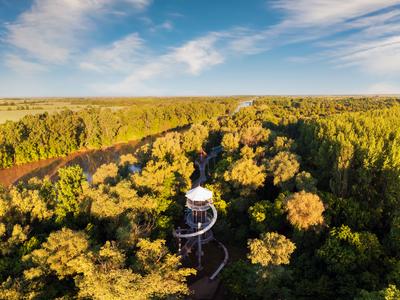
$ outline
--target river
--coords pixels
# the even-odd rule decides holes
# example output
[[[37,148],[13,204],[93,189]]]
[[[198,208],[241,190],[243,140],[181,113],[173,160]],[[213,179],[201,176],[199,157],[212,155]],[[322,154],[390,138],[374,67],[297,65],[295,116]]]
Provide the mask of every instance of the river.
[[[67,156],[59,158],[52,158],[35,162],[19,165],[9,168],[0,170],[0,184],[5,187],[16,183],[19,181],[26,181],[34,177],[43,178],[48,175],[53,181],[56,177],[58,168],[77,164],[81,166],[84,172],[90,176],[94,173],[97,168],[103,164],[114,162],[118,162],[119,157],[124,154],[133,153],[140,147],[149,142],[162,135],[163,134],[157,134],[139,140],[131,141],[127,143],[118,144],[102,149],[94,149],[77,151]]]
[[[52,158],[35,162],[15,166],[5,169],[0,169],[0,185],[7,187],[20,181],[26,181],[34,177],[43,178],[48,175],[53,180],[56,178],[58,169],[70,165],[79,164],[85,173],[90,177],[100,165],[113,162],[117,162],[121,155],[129,153],[133,153],[139,148],[145,144],[165,134],[166,132],[178,130],[184,130],[187,126],[180,128],[175,128],[159,134],[152,135],[142,139],[114,145],[107,148],[101,149],[81,150],[64,157],[58,158]],[[240,102],[234,113],[236,113],[243,108],[251,106],[256,98],[246,101]]]

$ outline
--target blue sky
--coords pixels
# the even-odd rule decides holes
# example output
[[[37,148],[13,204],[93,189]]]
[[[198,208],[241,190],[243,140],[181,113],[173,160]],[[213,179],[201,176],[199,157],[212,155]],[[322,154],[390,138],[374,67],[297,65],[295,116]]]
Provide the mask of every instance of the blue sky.
[[[400,0],[183,0],[0,0],[0,97],[21,96],[98,96],[187,95],[278,94],[400,94]]]

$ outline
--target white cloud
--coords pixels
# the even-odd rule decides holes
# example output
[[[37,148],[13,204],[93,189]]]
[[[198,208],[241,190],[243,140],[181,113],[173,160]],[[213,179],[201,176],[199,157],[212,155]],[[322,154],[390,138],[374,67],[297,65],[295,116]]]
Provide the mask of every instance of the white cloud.
[[[8,32],[6,40],[9,44],[22,50],[34,58],[47,63],[63,63],[67,61],[74,48],[74,44],[77,40],[80,31],[86,30],[88,25],[87,14],[92,11],[100,9],[106,0],[92,1],[66,0],[35,0],[31,9],[21,14],[15,23],[7,25]]]
[[[172,31],[170,30],[174,29],[174,25],[171,21],[167,20],[162,23],[151,28],[151,31],[156,31],[160,29],[165,29],[163,30]]]
[[[311,26],[316,25],[321,26],[325,26],[343,22],[356,17],[364,16],[382,9],[387,8],[399,3],[399,0],[314,0],[278,0],[273,2],[272,7],[281,10],[286,14],[286,18],[282,25],[289,26]]]
[[[137,87],[152,79],[165,76],[178,76],[185,73],[196,75],[237,55],[251,55],[266,51],[274,47],[308,41],[314,42],[316,47],[320,49],[320,54],[304,57],[294,56],[287,61],[307,63],[315,59],[320,60],[324,58],[343,66],[355,66],[382,73],[396,71],[400,62],[396,46],[387,46],[384,39],[395,37],[396,28],[400,14],[399,9],[387,9],[395,4],[400,3],[400,0],[389,0],[385,1],[375,0],[278,0],[273,2],[273,8],[282,11],[284,17],[280,23],[261,30],[255,30],[239,27],[226,31],[211,32],[204,36],[187,42],[181,46],[157,57],[153,57],[120,82],[108,86],[109,90],[113,92],[123,91],[123,93],[134,92]],[[327,36],[336,43],[329,45],[321,43]],[[378,44],[376,49],[372,48],[374,43]],[[389,63],[395,59],[398,63]]]
[[[291,63],[299,64],[306,63],[310,62],[312,59],[313,58],[302,56],[289,56],[291,57],[287,57],[286,60],[287,61]]]
[[[392,83],[382,82],[371,85],[371,86],[368,87],[367,92],[369,94],[400,94],[400,86]]]
[[[104,84],[100,86],[108,93],[115,94],[120,94],[143,93],[143,91],[148,89],[146,81],[162,77],[167,77],[178,76],[184,74],[198,75],[203,71],[224,61],[224,55],[216,50],[216,44],[222,36],[217,33],[211,33],[207,35],[187,42],[182,45],[182,46],[170,49],[170,51],[159,56],[151,56],[141,65],[137,65],[134,71],[122,80],[112,84]],[[98,84],[93,87],[99,88]]]
[[[166,21],[161,24],[160,23],[160,28],[167,30],[172,30],[174,26],[172,22],[168,20]]]
[[[144,18],[141,18],[144,23],[149,26],[149,30],[152,32],[156,32],[162,30],[170,31],[173,30],[174,26],[174,25],[171,20],[167,20],[162,23],[156,25],[153,22],[150,18],[146,17],[142,17]]]
[[[107,13],[112,5],[123,2],[130,5],[137,10],[143,10],[152,2],[149,0],[34,0],[30,9],[19,15],[16,21],[6,25],[7,32],[4,40],[10,45],[16,48],[28,58],[49,64],[63,64],[67,62],[73,54],[81,50],[85,35],[88,31],[94,27],[93,18],[100,13]]]
[[[350,42],[343,47],[337,48],[336,58],[342,64],[341,67],[354,66],[360,67],[369,72],[376,73],[382,75],[386,75],[391,73],[395,74],[400,71],[400,35],[397,35],[386,38],[381,38],[376,40],[366,41],[359,43],[357,41],[352,43]]]
[[[283,13],[283,20],[279,23],[264,30],[253,33],[237,39],[234,43],[240,45],[246,45],[241,47],[237,47],[238,52],[242,49],[258,49],[258,52],[267,50],[270,46],[276,46],[310,40],[315,40],[353,29],[371,28],[376,25],[390,20],[400,15],[398,9],[393,9],[388,12],[382,11],[400,3],[400,0],[308,0],[277,0],[272,2],[270,7]]]
[[[278,24],[259,30],[248,28],[233,28],[229,30],[212,32],[170,48],[162,54],[154,55],[136,32],[112,43],[94,48],[86,54],[82,54],[85,45],[84,38],[94,28],[96,16],[103,13],[126,14],[121,9],[129,5],[132,10],[141,12],[151,4],[152,0],[33,0],[32,7],[18,17],[16,21],[5,25],[6,31],[5,40],[12,49],[10,53],[4,57],[6,65],[12,69],[31,70],[30,72],[44,71],[53,64],[70,64],[77,65],[82,69],[102,74],[125,75],[123,79],[118,82],[103,85],[109,93],[128,93],[148,88],[147,82],[160,77],[180,76],[186,74],[197,75],[238,55],[253,55],[279,46],[308,41],[315,47],[318,52],[303,58],[297,55],[287,58],[287,61],[308,63],[314,59],[326,59],[341,67],[357,67],[380,75],[393,74],[400,71],[400,9],[393,6],[400,4],[400,0],[272,0],[271,8],[282,13],[282,19]],[[155,25],[148,17],[140,15],[150,31],[173,29],[174,25],[170,20]]]
[[[6,54],[4,60],[6,66],[16,72],[23,74],[29,74],[42,72],[47,71],[47,68],[41,64],[35,63],[28,61],[23,60],[23,59],[16,55],[10,54]]]
[[[188,68],[187,71],[194,75],[198,74],[205,69],[221,63],[224,61],[224,56],[216,50],[214,46],[218,39],[218,36],[214,34],[211,34],[204,37],[188,42],[182,46],[178,48],[174,49],[173,53],[166,55],[174,60],[174,61],[186,64]]]
[[[126,2],[131,4],[140,9],[144,9],[148,7],[151,4],[152,0],[125,0]]]
[[[341,66],[356,66],[368,71],[386,74],[400,71],[400,49],[398,43],[387,42],[391,40],[397,40],[400,36],[400,10],[394,6],[400,4],[400,0],[278,0],[272,2],[271,7],[282,12],[284,17],[281,22],[268,28],[233,39],[230,43],[231,50],[241,54],[249,55],[263,52],[275,47],[307,41],[313,42],[320,52],[316,57],[321,60],[321,55],[325,55],[325,59],[331,60],[336,66],[338,60]],[[320,42],[329,37],[329,42]],[[305,60],[309,60],[308,56]]]
[[[92,50],[89,54],[79,65],[81,69],[99,72],[107,72],[111,71],[122,72],[128,72],[132,70],[132,68],[143,60],[144,41],[139,36],[136,32],[114,42],[110,45],[97,48]]]

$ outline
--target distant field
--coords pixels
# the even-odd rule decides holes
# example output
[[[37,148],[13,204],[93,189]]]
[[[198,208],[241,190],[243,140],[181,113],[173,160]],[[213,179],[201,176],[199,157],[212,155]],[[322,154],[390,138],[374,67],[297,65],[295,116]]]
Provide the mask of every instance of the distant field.
[[[89,107],[105,107],[113,109],[119,109],[124,106],[117,103],[113,106],[112,102],[106,102],[102,103],[97,100],[96,103],[90,100],[78,99],[64,100],[52,99],[0,99],[0,124],[4,123],[7,121],[17,121],[27,115],[32,115],[47,112],[51,114],[67,109],[77,111]]]
[[[171,104],[175,104],[179,102],[184,103],[191,101],[192,102],[208,100],[215,100],[215,101],[227,99],[244,99],[247,97],[241,96],[234,96],[232,97],[135,97],[131,98],[127,97],[89,98],[6,98],[0,99],[0,124],[2,124],[9,120],[10,121],[17,121],[27,115],[32,115],[47,112],[50,114],[58,112],[67,109],[77,111],[84,109],[88,107],[107,108],[114,110],[118,110],[125,107],[132,106],[141,106],[154,105],[154,103],[166,105]]]

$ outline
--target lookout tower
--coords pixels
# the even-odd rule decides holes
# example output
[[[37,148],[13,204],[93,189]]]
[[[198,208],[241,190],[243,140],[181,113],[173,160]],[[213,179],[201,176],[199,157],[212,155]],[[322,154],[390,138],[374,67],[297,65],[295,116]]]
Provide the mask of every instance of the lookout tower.
[[[217,212],[212,202],[212,192],[205,188],[199,186],[190,190],[186,194],[186,204],[187,210],[185,216],[185,222],[189,228],[185,229],[178,228],[174,230],[173,235],[178,238],[179,244],[179,251],[181,255],[185,257],[190,253],[192,248],[197,244],[198,269],[202,269],[201,260],[202,254],[202,245],[214,239],[211,229],[217,219]],[[187,239],[183,247],[181,247],[181,239]]]

